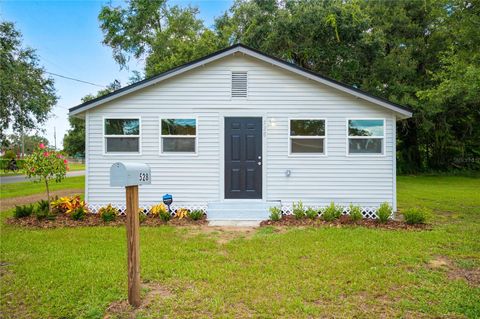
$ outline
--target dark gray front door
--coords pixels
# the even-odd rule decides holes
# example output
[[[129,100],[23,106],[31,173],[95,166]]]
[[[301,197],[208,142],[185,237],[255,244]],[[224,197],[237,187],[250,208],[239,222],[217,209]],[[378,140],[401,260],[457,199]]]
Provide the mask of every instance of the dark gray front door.
[[[225,199],[262,199],[262,118],[252,117],[229,117],[225,119]]]

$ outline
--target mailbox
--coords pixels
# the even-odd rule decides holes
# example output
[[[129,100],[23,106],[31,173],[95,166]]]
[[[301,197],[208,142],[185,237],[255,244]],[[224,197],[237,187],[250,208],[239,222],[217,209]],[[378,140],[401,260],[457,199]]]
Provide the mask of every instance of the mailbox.
[[[110,186],[115,187],[122,187],[138,185],[151,185],[151,171],[150,167],[146,164],[142,163],[129,163],[117,162],[112,165],[110,169]]]

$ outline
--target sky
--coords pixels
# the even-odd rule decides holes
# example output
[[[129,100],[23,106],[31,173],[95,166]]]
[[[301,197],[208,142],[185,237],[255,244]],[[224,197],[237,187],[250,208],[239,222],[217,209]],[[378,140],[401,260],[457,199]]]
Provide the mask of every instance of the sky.
[[[112,58],[112,51],[109,47],[102,45],[103,36],[97,18],[98,14],[102,6],[111,3],[115,5],[126,4],[122,1],[94,1],[90,0],[78,1],[22,1],[2,0],[0,4],[0,19],[16,23],[16,27],[23,35],[23,44],[36,50],[41,65],[49,72],[93,83],[104,87],[117,78],[124,87],[134,70],[143,71],[143,61],[131,61],[128,70],[121,70]],[[101,87],[69,80],[61,77],[54,76],[55,86],[59,100],[52,111],[52,116],[44,126],[45,131],[38,134],[48,138],[51,145],[55,144],[54,133],[56,129],[56,146],[61,150],[64,133],[69,129],[68,116],[68,109],[81,103],[81,98],[88,94],[95,94]],[[200,18],[204,20],[206,26],[212,26],[215,17],[219,16],[231,6],[233,0],[170,0],[169,5],[194,6],[200,8]]]

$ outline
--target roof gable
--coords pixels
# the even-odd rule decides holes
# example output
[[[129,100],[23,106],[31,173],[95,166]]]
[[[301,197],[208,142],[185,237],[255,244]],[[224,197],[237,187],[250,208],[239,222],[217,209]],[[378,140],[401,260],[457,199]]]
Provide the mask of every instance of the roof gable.
[[[142,89],[178,75],[198,67],[220,59],[238,52],[263,61],[300,75],[328,86],[396,112],[402,118],[407,118],[412,116],[412,110],[409,108],[372,95],[356,88],[337,81],[300,67],[291,63],[268,55],[259,51],[240,44],[237,44],[222,50],[218,51],[199,59],[190,62],[157,75],[122,88],[111,93],[86,102],[69,109],[69,115],[73,116],[120,97]]]

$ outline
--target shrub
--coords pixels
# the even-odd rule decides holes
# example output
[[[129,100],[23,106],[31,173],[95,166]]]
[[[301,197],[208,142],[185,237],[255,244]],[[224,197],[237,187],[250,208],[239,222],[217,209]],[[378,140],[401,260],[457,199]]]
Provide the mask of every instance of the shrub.
[[[424,224],[426,221],[428,216],[428,212],[424,209],[420,208],[411,208],[407,209],[402,213],[407,224]]]
[[[180,208],[178,209],[177,209],[175,213],[175,217],[179,219],[182,219],[188,216],[189,210],[185,208]]]
[[[171,215],[168,211],[160,211],[158,215],[158,216],[162,221],[167,222],[171,219],[172,216]]]
[[[14,217],[17,218],[22,218],[27,217],[32,215],[34,211],[34,209],[33,205],[25,205],[21,206],[15,206]]]
[[[296,219],[300,219],[305,218],[305,209],[303,204],[301,200],[297,203],[293,202],[292,207],[293,205],[293,215],[294,215]]]
[[[71,198],[69,197],[60,197],[62,198],[57,198],[51,202],[51,207],[54,212],[62,214],[66,213],[66,212],[68,209],[68,205],[70,201]]]
[[[86,214],[86,210],[84,207],[80,206],[79,205],[71,214],[71,218],[74,220],[79,221],[77,220],[82,220],[85,218]]]
[[[324,220],[329,222],[334,220],[340,218],[343,212],[343,208],[334,204],[333,200],[327,208],[325,208],[325,209],[322,215],[322,216]]]
[[[34,209],[35,216],[36,216],[38,220],[48,219],[46,218],[49,217],[49,213],[48,210],[43,210],[36,208],[38,209]]]
[[[49,210],[49,202],[46,200],[41,200],[37,202],[37,210],[46,211],[48,212]]]
[[[280,220],[282,216],[282,212],[280,207],[275,206],[271,206],[269,209],[270,213],[269,219],[273,221],[278,221]]]
[[[149,213],[153,215],[152,216],[156,217],[158,216],[162,213],[168,212],[168,208],[163,203],[159,203],[161,204],[154,205],[151,207]]]
[[[350,204],[350,210],[349,215],[350,213],[350,219],[351,217],[352,221],[358,221],[362,219],[363,217],[360,206],[356,205]]]
[[[139,222],[141,223],[145,222],[145,221],[147,218],[146,214],[142,211],[144,210],[142,208],[139,212]]]
[[[52,211],[58,213],[70,215],[72,213],[79,207],[83,207],[86,211],[86,206],[84,201],[82,201],[79,195],[75,195],[77,196],[67,197],[62,197],[58,199],[57,199],[51,203]]]
[[[51,220],[55,219],[56,215],[51,212],[50,211],[50,206],[48,201],[46,200],[39,200],[34,207],[34,212],[38,220],[46,219],[50,219]]]
[[[98,212],[103,221],[106,222],[114,221],[116,219],[118,212],[116,208],[115,208],[110,204],[106,205],[108,206],[102,207],[100,208]]]
[[[318,217],[318,211],[313,208],[309,207],[306,211],[305,214],[307,218],[314,219]]]
[[[381,223],[386,223],[389,219],[392,214],[393,209],[392,208],[387,202],[383,202],[377,210],[377,212],[376,213],[378,218]]]
[[[188,213],[188,217],[193,220],[199,220],[203,218],[204,216],[204,212],[202,210],[198,209],[197,210],[193,210],[189,212]]]

